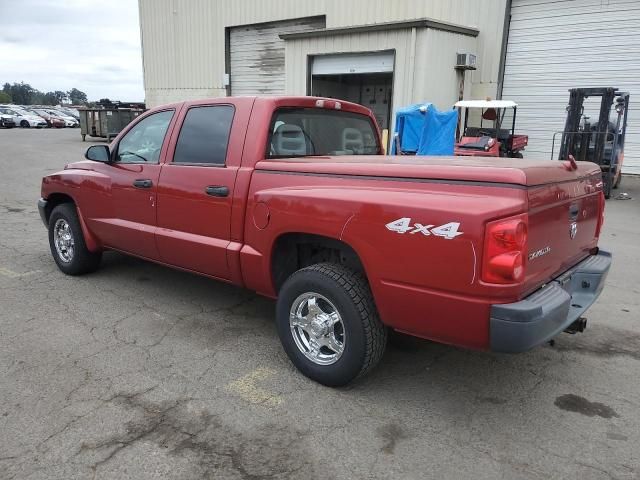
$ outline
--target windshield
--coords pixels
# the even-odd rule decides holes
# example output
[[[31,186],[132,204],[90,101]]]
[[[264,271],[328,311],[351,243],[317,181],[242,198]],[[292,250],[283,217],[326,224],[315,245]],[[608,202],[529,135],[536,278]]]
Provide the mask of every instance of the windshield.
[[[335,110],[312,108],[281,108],[274,113],[271,124],[267,153],[267,158],[286,158],[319,155],[353,155],[378,154],[380,150],[376,128],[369,116],[350,112]]]

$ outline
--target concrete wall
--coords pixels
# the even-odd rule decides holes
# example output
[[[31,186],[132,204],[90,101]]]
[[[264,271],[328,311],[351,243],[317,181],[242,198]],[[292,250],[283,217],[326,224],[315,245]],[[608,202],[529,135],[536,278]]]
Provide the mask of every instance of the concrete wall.
[[[480,32],[476,51],[481,68],[473,76],[473,91],[476,96],[495,95],[498,79],[498,74],[506,0],[279,0],[275,1],[255,0],[215,1],[207,0],[139,0],[146,101],[150,106],[177,100],[226,95],[223,78],[225,71],[225,27],[325,14],[327,28],[351,26],[413,19],[426,17],[478,28]],[[394,34],[388,43],[399,39]]]

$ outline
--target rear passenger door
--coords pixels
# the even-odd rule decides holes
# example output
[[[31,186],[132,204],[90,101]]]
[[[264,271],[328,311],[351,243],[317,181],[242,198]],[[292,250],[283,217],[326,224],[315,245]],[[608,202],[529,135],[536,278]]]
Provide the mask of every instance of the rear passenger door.
[[[223,279],[230,278],[226,255],[230,243],[231,213],[234,186],[242,152],[228,148],[236,109],[233,104],[190,105],[182,112],[182,125],[173,138],[173,148],[168,153],[168,158],[161,170],[157,194],[157,225],[156,238],[161,260],[166,263]]]

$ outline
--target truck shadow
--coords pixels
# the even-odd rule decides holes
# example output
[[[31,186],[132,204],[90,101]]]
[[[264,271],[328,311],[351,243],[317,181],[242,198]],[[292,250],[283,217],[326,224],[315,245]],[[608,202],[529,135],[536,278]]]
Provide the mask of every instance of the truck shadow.
[[[384,358],[372,373],[350,385],[334,392],[339,396],[366,398],[375,404],[383,404],[398,398],[419,404],[454,400],[462,410],[480,404],[495,408],[518,399],[525,401],[535,390],[551,380],[554,371],[561,375],[584,367],[583,362],[564,362],[566,354],[577,353],[594,357],[628,357],[640,360],[640,335],[600,325],[591,328],[583,335],[560,335],[554,348],[546,345],[519,355],[499,354],[462,349],[392,332]],[[103,267],[93,277],[111,285],[115,281],[136,296],[149,299],[160,298],[165,305],[186,304],[186,311],[193,314],[194,320],[173,331],[171,335],[182,335],[196,342],[215,342],[219,345],[229,342],[238,342],[244,334],[254,338],[244,338],[243,343],[251,342],[253,349],[279,353],[263,362],[278,371],[289,362],[281,349],[274,322],[275,303],[252,292],[214,280],[115,253],[105,255]],[[299,389],[315,392],[318,386],[305,378],[291,366],[281,376],[280,381],[294,385]],[[189,333],[190,328],[198,329],[200,336]]]

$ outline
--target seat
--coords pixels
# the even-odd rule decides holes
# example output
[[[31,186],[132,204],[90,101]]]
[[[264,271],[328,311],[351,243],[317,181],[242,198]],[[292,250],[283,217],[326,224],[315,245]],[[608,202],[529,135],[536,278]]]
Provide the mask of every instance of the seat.
[[[364,150],[364,142],[363,135],[361,131],[355,128],[344,128],[342,135],[342,150],[351,150],[355,154],[361,154]]]
[[[307,154],[307,145],[304,131],[299,126],[291,124],[283,124],[277,127],[273,135],[272,142],[273,153],[278,156],[303,156]]]
[[[475,142],[471,142],[458,145],[458,148],[468,149],[472,149],[487,150],[492,146],[490,143],[493,138],[486,136],[482,136]]]

